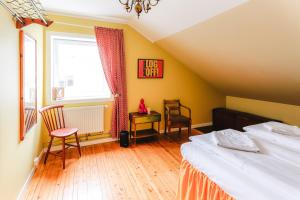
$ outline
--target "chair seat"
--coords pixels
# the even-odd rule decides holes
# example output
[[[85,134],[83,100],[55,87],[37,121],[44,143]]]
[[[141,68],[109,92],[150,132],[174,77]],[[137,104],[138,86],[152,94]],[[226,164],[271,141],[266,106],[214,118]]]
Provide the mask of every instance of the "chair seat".
[[[67,137],[77,132],[78,132],[78,128],[61,128],[63,129],[58,129],[51,132],[51,135],[55,137],[61,137],[59,138],[66,137]]]
[[[173,123],[185,123],[185,124],[190,122],[190,119],[187,117],[180,115],[170,115],[170,121]]]

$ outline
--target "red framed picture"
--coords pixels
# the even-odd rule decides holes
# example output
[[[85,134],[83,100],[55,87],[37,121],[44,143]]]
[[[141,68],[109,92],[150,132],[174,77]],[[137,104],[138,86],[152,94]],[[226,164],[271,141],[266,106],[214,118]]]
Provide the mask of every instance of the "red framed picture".
[[[152,78],[163,78],[164,62],[164,60],[156,59],[138,59],[138,72],[137,74],[138,78],[145,78],[143,79]]]

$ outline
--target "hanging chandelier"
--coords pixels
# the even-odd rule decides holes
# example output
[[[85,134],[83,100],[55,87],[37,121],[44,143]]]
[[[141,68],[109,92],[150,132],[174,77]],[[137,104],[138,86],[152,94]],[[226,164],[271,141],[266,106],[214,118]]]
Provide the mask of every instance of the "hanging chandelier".
[[[156,6],[160,0],[125,0],[125,2],[122,1],[124,0],[119,0],[119,1],[125,8],[128,13],[130,13],[132,11],[133,7],[136,12],[138,17],[138,19],[140,15],[143,10],[146,14],[152,8],[150,7]]]

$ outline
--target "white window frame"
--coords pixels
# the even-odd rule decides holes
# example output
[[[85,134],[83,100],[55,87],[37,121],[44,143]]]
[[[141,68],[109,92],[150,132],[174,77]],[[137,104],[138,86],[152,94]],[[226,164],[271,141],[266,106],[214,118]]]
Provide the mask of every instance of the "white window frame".
[[[46,103],[49,104],[68,104],[87,103],[108,102],[112,102],[113,98],[112,93],[109,98],[86,98],[82,99],[66,100],[53,100],[51,94],[52,96],[52,87],[51,89],[53,78],[52,80],[53,74],[52,65],[53,61],[52,60],[53,50],[53,46],[51,38],[54,37],[66,37],[79,38],[77,39],[84,38],[88,40],[95,41],[96,41],[94,36],[90,35],[78,34],[73,33],[57,32],[47,32],[46,35]]]

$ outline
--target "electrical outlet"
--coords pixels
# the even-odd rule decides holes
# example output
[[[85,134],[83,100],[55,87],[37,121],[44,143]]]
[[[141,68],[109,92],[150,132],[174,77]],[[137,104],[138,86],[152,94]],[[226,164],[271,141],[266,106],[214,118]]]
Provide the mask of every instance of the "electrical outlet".
[[[33,162],[34,162],[34,166],[37,167],[39,162],[39,158],[37,157],[36,157]]]

